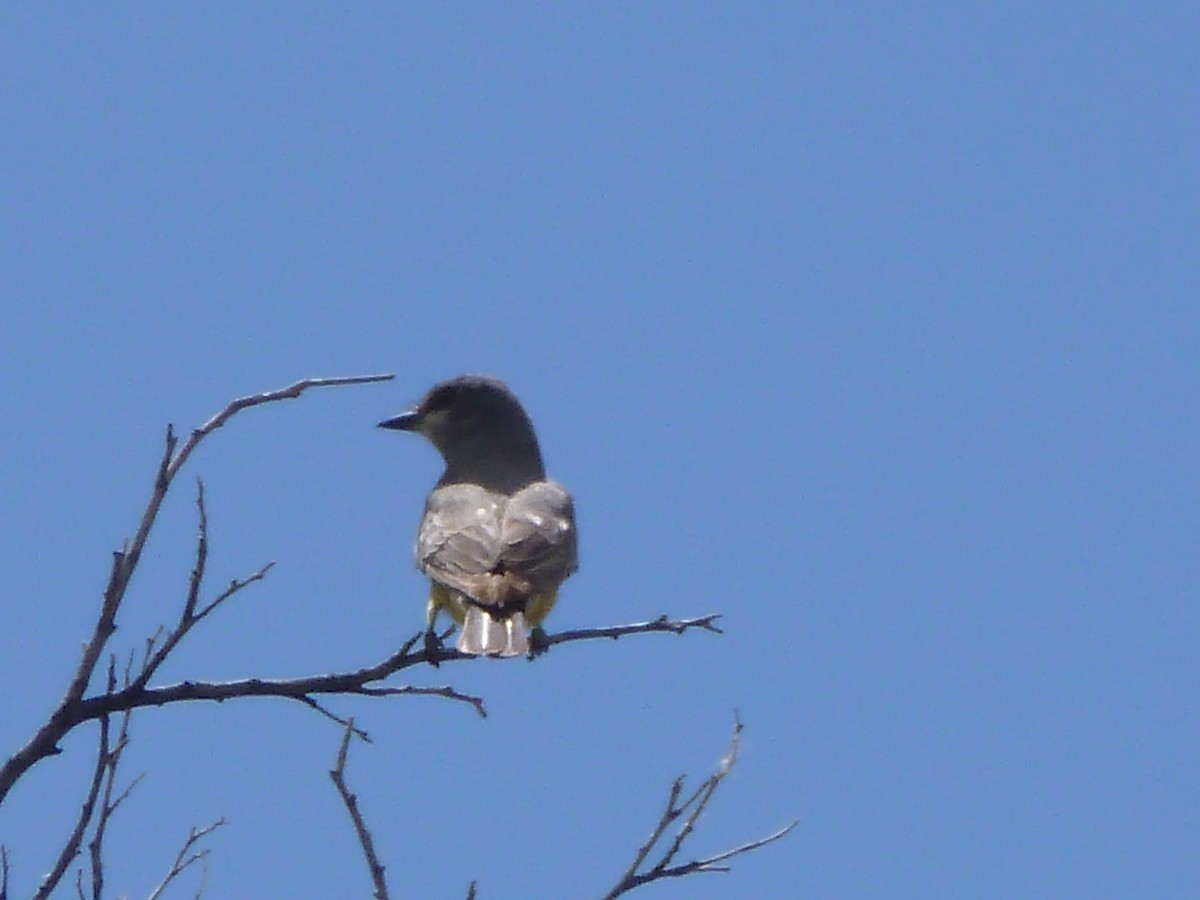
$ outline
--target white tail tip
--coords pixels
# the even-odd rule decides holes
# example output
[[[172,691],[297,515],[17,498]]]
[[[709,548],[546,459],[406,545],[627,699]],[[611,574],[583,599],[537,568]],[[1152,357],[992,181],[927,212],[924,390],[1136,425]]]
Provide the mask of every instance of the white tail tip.
[[[484,610],[474,605],[469,605],[456,646],[460,652],[475,655],[491,655],[506,657],[525,655],[529,652],[528,633],[523,613],[517,612],[507,618],[494,618]]]

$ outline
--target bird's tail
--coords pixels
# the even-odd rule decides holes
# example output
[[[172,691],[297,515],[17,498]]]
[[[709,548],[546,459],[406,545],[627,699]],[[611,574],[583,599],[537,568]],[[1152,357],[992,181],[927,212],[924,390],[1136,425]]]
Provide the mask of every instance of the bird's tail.
[[[529,652],[528,634],[524,614],[518,611],[504,617],[494,617],[486,610],[474,604],[469,604],[456,646],[460,652],[475,655],[494,655],[505,657],[524,655]]]

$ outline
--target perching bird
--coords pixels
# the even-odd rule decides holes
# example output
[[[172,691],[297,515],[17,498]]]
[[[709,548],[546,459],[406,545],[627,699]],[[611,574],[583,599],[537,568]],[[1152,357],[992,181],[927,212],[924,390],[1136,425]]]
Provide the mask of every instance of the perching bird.
[[[530,646],[527,626],[534,629],[535,650],[541,635],[540,625],[555,603],[560,583],[577,569],[577,541],[572,498],[563,486],[547,479],[533,424],[513,393],[500,380],[479,376],[461,376],[435,385],[413,410],[379,423],[379,427],[420,433],[433,443],[445,460],[446,469],[427,499],[416,545],[416,566],[432,580],[427,610],[428,642],[437,645],[433,627],[439,610],[446,610],[462,628],[456,647],[465,654],[511,656],[528,653]]]

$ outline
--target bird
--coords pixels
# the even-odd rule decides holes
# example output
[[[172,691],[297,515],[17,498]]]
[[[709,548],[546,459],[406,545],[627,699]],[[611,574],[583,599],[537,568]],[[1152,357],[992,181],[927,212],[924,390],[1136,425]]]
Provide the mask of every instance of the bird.
[[[535,654],[546,648],[542,623],[555,604],[561,583],[579,567],[573,498],[562,485],[548,478],[532,422],[513,392],[499,379],[478,375],[463,375],[438,383],[409,411],[377,423],[380,428],[418,433],[428,439],[441,454],[446,468],[427,497],[415,547],[415,565],[431,580],[427,611],[426,647],[432,660],[440,643],[434,628],[439,611],[446,611],[461,628],[456,647],[465,654],[507,657]]]

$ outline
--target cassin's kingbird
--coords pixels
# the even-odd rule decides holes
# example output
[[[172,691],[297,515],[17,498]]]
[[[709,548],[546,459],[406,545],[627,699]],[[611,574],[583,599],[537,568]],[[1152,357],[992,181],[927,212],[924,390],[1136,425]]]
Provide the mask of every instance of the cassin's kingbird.
[[[547,479],[533,424],[513,393],[500,381],[482,376],[462,376],[435,385],[413,410],[379,423],[379,427],[420,433],[431,441],[444,458],[446,469],[427,499],[417,539],[416,564],[432,581],[427,613],[430,635],[439,609],[447,611],[461,627],[457,649],[470,654],[513,656],[529,652],[528,626],[535,629],[535,648],[541,624],[555,603],[558,587],[577,567],[577,541],[572,499],[564,487]]]

